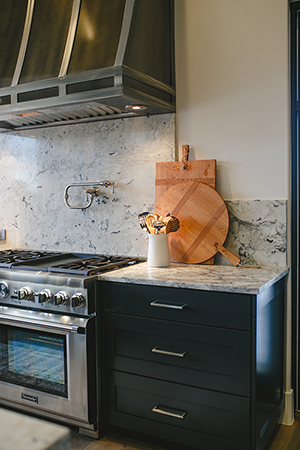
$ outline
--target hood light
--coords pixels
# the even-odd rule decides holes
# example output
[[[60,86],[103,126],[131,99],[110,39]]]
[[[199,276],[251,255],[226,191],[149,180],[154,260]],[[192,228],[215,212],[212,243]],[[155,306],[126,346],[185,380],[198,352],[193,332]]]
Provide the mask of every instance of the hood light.
[[[41,112],[31,111],[33,112],[29,112],[21,114],[22,117],[33,116],[41,115],[42,114]]]
[[[145,105],[126,105],[125,108],[127,111],[139,111],[147,109],[147,106]]]

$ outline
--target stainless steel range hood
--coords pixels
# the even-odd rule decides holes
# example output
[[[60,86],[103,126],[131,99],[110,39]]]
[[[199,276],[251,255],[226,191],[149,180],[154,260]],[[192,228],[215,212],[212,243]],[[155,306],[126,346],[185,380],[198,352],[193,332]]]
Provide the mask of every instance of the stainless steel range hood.
[[[0,20],[0,131],[17,130],[109,119],[175,112],[174,35],[174,24],[173,0],[30,0],[26,1],[0,0],[1,13]]]

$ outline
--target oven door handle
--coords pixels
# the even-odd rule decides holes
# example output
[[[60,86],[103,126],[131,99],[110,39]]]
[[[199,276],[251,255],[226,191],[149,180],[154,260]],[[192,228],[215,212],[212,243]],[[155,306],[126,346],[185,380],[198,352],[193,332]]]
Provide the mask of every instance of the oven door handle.
[[[37,330],[45,330],[45,328],[49,330],[56,331],[72,332],[73,333],[85,334],[85,330],[88,322],[91,318],[81,319],[81,325],[69,324],[62,324],[62,323],[39,320],[28,318],[11,316],[0,314],[0,324],[13,326],[14,325],[24,328],[33,328]]]

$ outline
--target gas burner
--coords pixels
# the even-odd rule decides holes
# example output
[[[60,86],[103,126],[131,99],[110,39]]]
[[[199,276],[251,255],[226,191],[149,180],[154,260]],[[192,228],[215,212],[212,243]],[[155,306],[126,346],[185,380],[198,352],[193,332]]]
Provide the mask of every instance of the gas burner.
[[[50,272],[53,268],[56,271],[65,272],[65,270],[68,271],[83,271],[91,269],[94,269],[102,266],[106,266],[110,261],[108,258],[99,256],[100,257],[94,256],[96,257],[79,260],[75,260],[67,263],[55,265],[54,267],[50,267]]]
[[[11,268],[12,266],[20,264],[29,261],[34,261],[38,260],[42,258],[47,258],[59,255],[59,253],[55,252],[32,251],[26,250],[4,250],[0,252],[0,267]]]
[[[50,252],[45,251],[15,250],[5,250],[0,252],[0,268],[12,269],[15,271],[20,270],[44,272],[60,274],[66,274],[86,276],[91,276],[96,274],[102,272],[125,266],[129,264],[134,264],[141,261],[139,258],[130,258],[123,256],[114,256],[70,253]]]
[[[131,264],[134,264],[139,261],[137,258],[131,258],[119,256],[108,256],[97,255],[86,258],[75,260],[65,263],[53,265],[49,268],[49,272],[63,273],[66,274],[77,274],[89,276],[93,275],[97,273],[110,270]]]

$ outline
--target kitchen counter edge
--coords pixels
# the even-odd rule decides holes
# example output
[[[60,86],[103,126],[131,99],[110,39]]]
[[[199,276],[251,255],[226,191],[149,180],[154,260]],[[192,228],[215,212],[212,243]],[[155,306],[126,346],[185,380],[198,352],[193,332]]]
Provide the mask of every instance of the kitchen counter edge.
[[[265,290],[287,275],[289,272],[289,267],[270,267],[262,266],[258,268],[254,267],[237,267],[225,265],[207,265],[173,264],[165,268],[150,267],[144,262],[109,272],[100,274],[97,280],[105,281],[158,286],[181,288],[214,291],[239,293],[252,294],[257,295]]]

